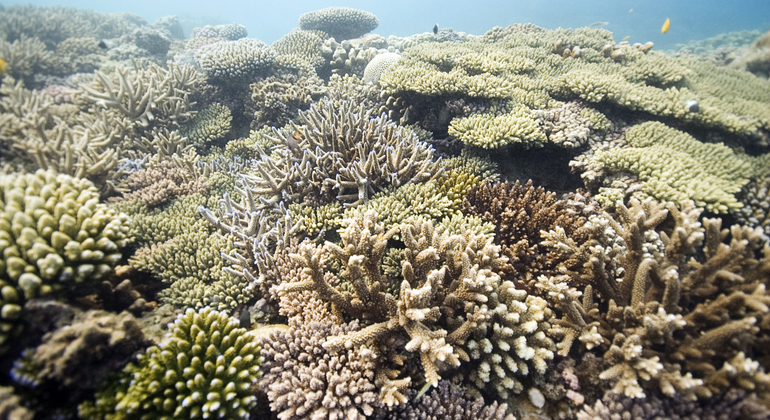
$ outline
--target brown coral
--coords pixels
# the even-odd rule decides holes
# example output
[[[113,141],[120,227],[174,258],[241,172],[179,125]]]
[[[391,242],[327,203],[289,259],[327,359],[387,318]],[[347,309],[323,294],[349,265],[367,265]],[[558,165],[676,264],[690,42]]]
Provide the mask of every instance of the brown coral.
[[[539,187],[535,188],[530,180],[526,185],[516,184],[485,182],[468,190],[463,205],[464,213],[479,216],[485,221],[495,224],[495,239],[501,246],[503,254],[509,259],[509,266],[506,271],[518,279],[529,283],[542,274],[557,274],[559,265],[564,265],[565,259],[561,254],[543,245],[542,233],[558,228],[563,230],[565,235],[577,244],[582,244],[588,240],[588,233],[584,228],[586,219],[571,208],[568,202],[556,199],[556,194]]]

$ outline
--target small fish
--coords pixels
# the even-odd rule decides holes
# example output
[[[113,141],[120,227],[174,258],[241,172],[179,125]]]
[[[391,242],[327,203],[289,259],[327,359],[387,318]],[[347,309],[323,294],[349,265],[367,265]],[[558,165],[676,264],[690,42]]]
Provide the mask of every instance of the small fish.
[[[626,41],[630,39],[631,37],[632,36],[629,35],[625,36],[622,40],[622,41]]]
[[[6,62],[4,60],[0,59],[0,75],[4,74],[6,70],[7,66]]]
[[[661,29],[661,33],[666,33],[669,31],[670,25],[670,20],[671,19],[667,18],[664,23]]]
[[[104,40],[100,40],[100,43],[99,41],[98,46],[102,49],[107,50],[108,48],[108,47]]]
[[[438,33],[439,27],[437,23],[436,23],[433,28],[433,33],[436,34]]]
[[[695,113],[699,112],[699,105],[698,101],[694,100],[686,100],[685,102],[685,106],[689,112],[693,112]]]
[[[632,7],[629,11],[629,13],[632,13],[634,9]]]

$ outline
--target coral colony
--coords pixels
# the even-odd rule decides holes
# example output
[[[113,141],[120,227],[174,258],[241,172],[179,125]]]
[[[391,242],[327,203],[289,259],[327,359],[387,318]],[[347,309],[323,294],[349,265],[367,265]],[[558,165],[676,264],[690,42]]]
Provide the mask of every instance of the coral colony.
[[[0,419],[275,419],[285,420],[444,419],[766,419],[770,417],[770,241],[770,91],[758,53],[766,41],[737,43],[732,63],[714,61],[708,42],[695,45],[698,54],[657,52],[651,43],[632,45],[599,28],[549,29],[522,23],[472,36],[446,27],[404,38],[371,34],[379,20],[369,12],[339,6],[302,14],[298,27],[268,46],[237,24],[197,27],[186,40],[175,16],[149,24],[138,16],[30,6],[0,6],[0,393]]]

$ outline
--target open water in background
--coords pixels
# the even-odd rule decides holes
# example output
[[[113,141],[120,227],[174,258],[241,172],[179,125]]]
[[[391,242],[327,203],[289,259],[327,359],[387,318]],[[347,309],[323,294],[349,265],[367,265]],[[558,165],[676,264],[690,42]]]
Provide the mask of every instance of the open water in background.
[[[657,50],[672,48],[675,44],[712,37],[725,32],[759,29],[763,32],[770,30],[770,0],[494,0],[460,1],[382,0],[334,1],[300,0],[245,1],[241,0],[134,0],[130,1],[78,0],[38,0],[27,2],[0,2],[6,6],[11,4],[56,5],[90,9],[100,12],[128,12],[141,15],[150,23],[159,18],[168,15],[178,15],[188,36],[193,27],[236,22],[246,26],[249,36],[270,44],[297,26],[298,17],[303,13],[331,6],[344,6],[362,9],[376,15],[381,23],[373,32],[384,36],[393,35],[404,36],[431,31],[434,24],[473,34],[482,34],[493,27],[528,22],[547,28],[588,26],[596,22],[607,22],[605,28],[613,32],[617,42],[629,35],[631,43],[653,41]],[[671,30],[663,35],[660,29],[666,18],[671,18]]]

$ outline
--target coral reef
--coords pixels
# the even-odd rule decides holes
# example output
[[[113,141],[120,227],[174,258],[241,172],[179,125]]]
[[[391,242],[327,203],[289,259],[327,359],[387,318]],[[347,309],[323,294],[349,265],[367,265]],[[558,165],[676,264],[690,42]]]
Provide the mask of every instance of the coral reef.
[[[475,35],[436,25],[432,31],[403,37],[372,34],[378,18],[359,9],[334,7],[301,14],[298,26],[267,46],[236,22],[209,26],[191,15],[167,16],[151,24],[135,14],[105,14],[58,7],[0,6],[0,385],[0,418],[140,420],[201,418],[306,420],[445,419],[767,419],[770,415],[770,256],[768,186],[770,175],[770,86],[764,78],[767,37],[755,32],[725,34],[662,54],[652,42],[617,42],[601,22],[586,28],[549,30],[532,24],[516,24]],[[665,39],[683,34],[678,23]]]

